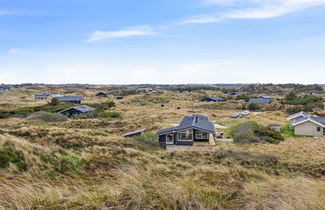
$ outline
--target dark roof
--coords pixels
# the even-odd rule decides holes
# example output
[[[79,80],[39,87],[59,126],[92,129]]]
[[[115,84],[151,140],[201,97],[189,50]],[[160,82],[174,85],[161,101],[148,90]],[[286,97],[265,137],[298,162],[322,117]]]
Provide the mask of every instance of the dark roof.
[[[196,115],[187,116],[183,118],[179,125],[173,128],[170,128],[158,131],[156,135],[160,135],[168,133],[180,131],[188,129],[196,129],[204,131],[211,133],[216,134],[216,130],[214,124],[206,117],[202,115],[200,115],[194,114]]]
[[[204,101],[224,101],[224,98],[218,97],[213,97],[215,96],[211,97],[207,97],[202,100]]]
[[[314,116],[311,116],[311,120],[312,119],[317,122],[325,126],[325,116],[318,117]]]
[[[301,123],[309,121],[320,125],[320,126],[325,127],[325,116],[321,116],[309,115],[305,117],[300,117],[294,120],[295,121],[291,124],[294,126],[301,124]]]
[[[264,104],[269,104],[273,101],[271,99],[261,98],[250,98],[249,101],[249,103],[253,103]]]
[[[234,91],[232,92],[228,92],[227,95],[238,95],[242,93]]]
[[[77,106],[71,107],[67,109],[61,111],[58,113],[62,113],[69,110],[74,109],[83,113],[88,113],[86,112],[94,111],[95,109],[86,105],[79,105],[81,106]]]
[[[96,94],[96,96],[105,95],[105,96],[108,95],[103,92],[99,92]]]
[[[122,135],[123,137],[132,136],[138,134],[144,133],[145,131],[145,129],[140,129],[142,130],[138,130],[126,133]]]
[[[64,96],[62,97],[58,97],[59,101],[63,102],[76,101],[83,101],[84,99],[83,97],[79,96]]]
[[[49,97],[46,95],[35,95],[35,98],[39,98],[46,99]]]
[[[51,94],[47,92],[41,92],[37,94],[35,95],[37,96],[50,96]]]

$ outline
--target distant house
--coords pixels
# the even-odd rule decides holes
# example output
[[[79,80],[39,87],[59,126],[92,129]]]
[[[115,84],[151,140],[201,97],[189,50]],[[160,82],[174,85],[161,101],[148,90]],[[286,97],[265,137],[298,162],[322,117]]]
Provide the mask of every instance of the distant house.
[[[85,105],[81,105],[79,106],[75,106],[64,110],[59,112],[59,114],[66,115],[64,116],[70,117],[74,115],[80,115],[90,113],[94,111],[95,111],[95,109],[91,107]]]
[[[6,86],[0,86],[0,92],[10,92],[11,88],[12,87]]]
[[[147,91],[149,92],[153,91],[153,88],[147,87],[143,87],[145,88],[138,88],[138,91]]]
[[[270,99],[273,100],[273,96],[262,96],[262,98],[266,99]]]
[[[157,92],[153,92],[149,94],[152,96],[159,96],[159,93]]]
[[[145,129],[140,129],[142,130],[138,130],[126,133],[122,135],[124,138],[129,138],[137,136],[141,136],[145,131]]]
[[[226,99],[219,97],[207,97],[202,100],[205,102],[222,102]]]
[[[302,112],[299,112],[295,114],[288,116],[287,120],[292,121],[296,120],[296,119],[304,117],[308,117],[309,114],[305,112],[301,111]]]
[[[268,127],[275,130],[277,132],[281,132],[281,125],[277,124],[269,124]]]
[[[125,98],[122,96],[117,96],[116,99],[119,100],[123,100]]]
[[[104,93],[104,92],[100,92],[96,94],[97,97],[106,98],[107,98],[107,94]]]
[[[234,91],[232,92],[228,92],[227,95],[240,95],[242,93]]]
[[[44,95],[35,95],[35,100],[37,101],[41,101],[49,99],[48,98],[48,96]]]
[[[272,99],[262,98],[250,98],[248,102],[249,103],[265,104],[270,104],[272,103]]]
[[[293,127],[295,135],[298,136],[325,136],[325,118],[324,116],[322,117],[314,115],[309,115],[309,114],[306,116],[302,116],[294,119],[291,125]]]
[[[48,98],[51,94],[47,92],[41,92],[35,95],[35,100],[37,101],[41,101],[49,99]]]
[[[51,94],[50,97],[55,98],[63,97],[63,95],[59,94]]]
[[[178,126],[158,131],[156,134],[159,138],[159,146],[166,149],[169,146],[211,146],[215,145],[214,137],[216,136],[216,130],[214,125],[207,117],[200,115],[195,114],[193,115],[184,117]]]
[[[82,100],[83,102],[84,98],[80,96],[64,96],[62,97],[58,97],[59,101],[62,102],[72,103],[76,104],[80,104]]]

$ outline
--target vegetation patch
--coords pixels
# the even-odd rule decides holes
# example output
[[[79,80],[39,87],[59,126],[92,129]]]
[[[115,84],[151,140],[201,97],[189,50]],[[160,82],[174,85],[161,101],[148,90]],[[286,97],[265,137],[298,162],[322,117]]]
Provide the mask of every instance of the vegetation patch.
[[[284,140],[284,137],[281,136],[281,134],[270,128],[262,126],[257,123],[253,121],[248,121],[250,122],[245,122],[236,126],[232,129],[231,134],[234,140],[234,142],[239,143],[261,143],[265,142],[274,144],[278,144],[279,142]]]
[[[7,144],[4,144],[3,148],[0,149],[0,168],[8,168],[10,165],[10,163],[15,165],[19,170],[20,171],[26,171],[27,169],[27,164],[26,164],[24,155],[21,151],[17,151],[14,147],[15,146],[8,144],[10,143],[5,143]]]
[[[50,178],[55,178],[56,175],[61,174],[61,175],[74,176],[80,175],[83,171],[83,166],[80,158],[75,155],[73,155],[64,151],[65,150],[61,150],[57,153],[53,153],[49,154],[42,153],[39,155],[41,160],[46,164],[46,165],[42,168],[47,170],[47,173]]]
[[[42,111],[31,114],[27,119],[29,121],[35,121],[52,122],[62,122],[67,121],[67,117],[66,117],[63,115],[56,113],[51,113]]]
[[[69,108],[73,105],[66,103],[61,103],[58,105],[54,105],[56,106],[49,105],[33,107],[25,107],[13,110],[1,110],[0,113],[0,119],[2,119],[10,117],[26,117],[31,114],[35,112],[39,112],[41,111],[45,112],[56,113],[68,108]]]
[[[324,110],[324,105],[323,103],[324,101],[322,97],[315,96],[313,95],[309,95],[299,96],[294,93],[295,92],[290,92],[281,102],[284,104],[293,105],[295,105],[295,107],[288,108],[287,111],[290,114],[296,113],[300,111],[313,111],[316,109]]]

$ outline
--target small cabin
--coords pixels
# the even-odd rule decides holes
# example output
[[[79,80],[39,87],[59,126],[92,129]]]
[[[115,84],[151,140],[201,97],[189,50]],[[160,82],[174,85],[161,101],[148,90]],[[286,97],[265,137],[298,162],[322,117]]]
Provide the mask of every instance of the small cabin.
[[[117,96],[116,99],[119,100],[123,100],[125,98],[122,96]]]
[[[85,100],[84,99],[83,97],[79,96],[65,96],[61,97],[58,97],[58,99],[61,103],[62,102],[77,104],[81,104],[81,101]]]
[[[225,101],[225,99],[220,97],[207,97],[203,99],[203,102],[221,102]]]
[[[82,115],[91,113],[96,110],[95,109],[91,107],[84,105],[80,105],[82,106],[76,106],[60,111],[59,114],[66,115],[64,116],[71,117],[75,115]]]
[[[0,92],[10,92],[11,88],[12,87],[6,86],[0,86]]]
[[[265,104],[270,104],[272,103],[272,99],[268,98],[250,98],[248,102],[249,103]]]
[[[104,92],[100,92],[96,94],[97,97],[106,98],[107,98],[107,94],[104,93]]]
[[[216,141],[214,141],[216,134],[216,130],[214,124],[206,117],[202,115],[195,114],[193,115],[184,117],[180,123],[180,124],[174,127],[161,130],[156,133],[159,139],[159,143],[160,147],[165,149],[169,146],[214,146]]]
[[[43,101],[48,99],[48,96],[44,95],[35,95],[35,100],[38,101]]]
[[[127,138],[131,138],[136,136],[140,136],[144,134],[145,130],[146,129],[140,129],[142,130],[138,130],[126,133],[122,135],[122,137]]]
[[[227,95],[236,96],[236,95],[240,95],[242,93],[235,91],[231,92],[228,92]]]

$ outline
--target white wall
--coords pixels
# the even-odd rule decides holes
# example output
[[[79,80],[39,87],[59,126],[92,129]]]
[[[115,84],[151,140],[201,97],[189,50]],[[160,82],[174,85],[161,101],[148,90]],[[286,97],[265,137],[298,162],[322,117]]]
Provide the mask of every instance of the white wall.
[[[311,122],[306,122],[296,126],[295,129],[295,135],[300,136],[323,136],[323,128],[321,126],[320,132],[317,132],[317,127],[320,127],[320,126],[315,124]]]

